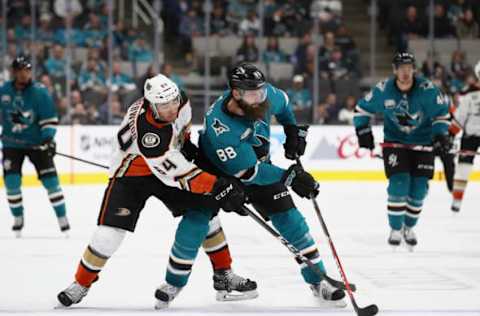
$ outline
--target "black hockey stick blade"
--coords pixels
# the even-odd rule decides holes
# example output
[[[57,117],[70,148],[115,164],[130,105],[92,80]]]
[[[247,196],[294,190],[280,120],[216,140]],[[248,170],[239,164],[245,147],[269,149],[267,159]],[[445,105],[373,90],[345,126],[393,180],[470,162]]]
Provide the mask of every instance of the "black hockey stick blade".
[[[362,308],[358,308],[357,306],[356,312],[357,310],[357,315],[362,316],[372,316],[377,314],[379,310],[377,305],[376,304],[372,304]]]
[[[326,274],[323,274],[323,277],[329,284],[338,289],[347,290],[346,284],[341,281],[334,279],[330,277]],[[350,288],[354,293],[356,290],[356,285],[352,283],[349,283]]]

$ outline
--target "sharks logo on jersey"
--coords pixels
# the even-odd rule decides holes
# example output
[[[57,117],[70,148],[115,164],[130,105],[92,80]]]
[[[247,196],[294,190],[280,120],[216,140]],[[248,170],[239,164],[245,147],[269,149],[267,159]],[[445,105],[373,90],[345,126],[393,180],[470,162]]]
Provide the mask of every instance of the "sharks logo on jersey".
[[[218,136],[222,134],[222,133],[230,131],[230,128],[221,122],[219,119],[215,118],[213,123],[211,125],[217,137]]]
[[[30,126],[33,122],[33,112],[31,111],[22,111],[18,109],[16,109],[9,113],[10,115],[10,119],[12,123],[12,132],[17,133],[19,133]]]
[[[421,112],[411,113],[409,111],[410,106],[407,99],[402,99],[399,103],[394,106],[392,110],[393,114],[393,120],[401,131],[405,133],[410,133],[418,127],[421,123],[423,116]]]

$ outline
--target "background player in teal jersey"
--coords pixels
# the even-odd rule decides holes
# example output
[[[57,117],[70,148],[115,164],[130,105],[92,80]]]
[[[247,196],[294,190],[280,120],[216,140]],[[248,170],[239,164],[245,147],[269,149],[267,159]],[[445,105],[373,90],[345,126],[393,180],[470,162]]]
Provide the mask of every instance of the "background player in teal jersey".
[[[360,147],[374,149],[374,141],[370,125],[370,119],[377,113],[384,113],[384,135],[385,145],[383,149],[384,167],[388,182],[388,218],[391,232],[387,242],[393,246],[401,245],[402,237],[411,250],[417,243],[417,239],[413,229],[419,218],[423,203],[428,191],[428,182],[434,175],[434,151],[441,153],[447,153],[451,146],[448,135],[449,120],[448,107],[448,101],[433,83],[423,77],[415,75],[415,60],[413,55],[409,53],[397,53],[393,60],[394,76],[377,84],[357,105],[354,121]],[[413,145],[421,145],[422,150],[418,150]],[[434,150],[424,150],[431,148],[432,144]]]
[[[271,221],[280,234],[321,269],[326,271],[305,219],[296,207],[288,189],[290,186],[300,197],[308,197],[318,195],[318,186],[313,177],[295,163],[286,170],[271,163],[269,153],[270,124],[272,114],[284,126],[287,138],[284,146],[286,157],[290,159],[303,155],[306,144],[306,128],[297,126],[291,105],[285,92],[267,83],[262,72],[253,65],[244,63],[234,67],[229,76],[229,89],[213,104],[206,114],[203,129],[200,133],[198,165],[214,173],[239,178],[244,185],[249,200],[260,214]],[[344,291],[334,288],[324,281],[307,266],[301,264],[301,274],[321,303],[330,306],[345,307]]]
[[[18,56],[12,63],[13,80],[7,82],[0,88],[2,135],[1,139],[3,144],[3,172],[8,202],[14,219],[14,224],[12,228],[19,238],[24,225],[24,212],[22,199],[21,186],[22,167],[25,157],[28,157],[35,167],[38,177],[47,191],[51,203],[56,214],[61,231],[66,233],[70,228],[66,215],[65,203],[53,159],[56,152],[54,139],[58,122],[55,106],[46,88],[40,84],[32,81],[31,74],[31,64],[29,58],[25,56]]]

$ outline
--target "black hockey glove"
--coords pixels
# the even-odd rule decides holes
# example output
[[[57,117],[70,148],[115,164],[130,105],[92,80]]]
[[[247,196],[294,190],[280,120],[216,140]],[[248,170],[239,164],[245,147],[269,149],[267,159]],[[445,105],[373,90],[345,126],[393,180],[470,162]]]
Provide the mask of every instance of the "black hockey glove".
[[[291,165],[285,173],[282,180],[285,185],[291,187],[293,191],[301,197],[305,198],[309,198],[312,194],[315,198],[319,192],[319,184],[315,180],[312,175],[307,172],[298,164],[293,164],[295,165]]]
[[[218,202],[220,208],[227,212],[235,212],[243,216],[247,214],[241,209],[246,201],[246,196],[242,185],[239,180],[232,178],[218,177],[215,183],[211,193],[216,201]]]
[[[433,143],[434,152],[439,155],[446,154],[448,154],[452,147],[452,143],[450,137],[445,134],[441,134],[443,135],[438,135],[434,136]]]
[[[188,161],[194,161],[198,156],[198,149],[196,145],[192,143],[190,139],[188,138],[189,139],[185,139],[181,149],[181,152]]]
[[[42,142],[42,143],[39,148],[42,152],[45,152],[48,157],[54,157],[56,153],[56,144],[54,140],[53,139],[49,139]]]
[[[371,129],[371,127],[367,125],[367,126],[360,127],[356,128],[356,134],[358,139],[358,143],[361,148],[366,148],[371,150],[374,149],[374,138]]]
[[[294,160],[298,157],[302,156],[304,154],[307,143],[306,144],[306,139],[308,132],[309,126],[285,125],[284,127],[284,131],[286,135],[286,140],[283,146],[284,146],[285,156],[287,159]]]

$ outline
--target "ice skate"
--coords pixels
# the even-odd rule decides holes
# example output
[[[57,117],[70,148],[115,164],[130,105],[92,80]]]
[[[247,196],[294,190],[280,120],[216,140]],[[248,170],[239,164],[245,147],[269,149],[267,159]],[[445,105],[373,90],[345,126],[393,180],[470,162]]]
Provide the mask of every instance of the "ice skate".
[[[57,295],[57,298],[60,304],[59,307],[68,307],[72,305],[72,304],[76,304],[80,302],[87,294],[89,290],[89,288],[83,286],[76,282],[73,282],[69,287],[61,292]]]
[[[417,244],[417,240],[414,230],[413,232],[413,228],[409,228],[405,227],[403,232],[403,236],[407,247],[409,251],[413,251],[414,248]]]
[[[461,205],[462,200],[458,200],[454,199],[451,206],[451,210],[455,213],[459,213]]]
[[[15,216],[14,218],[14,222],[12,228],[16,238],[21,238],[22,234],[21,233],[24,226],[24,220],[23,216]]]
[[[214,284],[214,288],[217,292],[216,297],[217,301],[229,301],[244,300],[253,299],[258,297],[257,286],[256,282],[249,279],[244,278],[236,274],[230,269],[226,270],[219,270],[215,271],[213,278]]]
[[[168,308],[170,302],[174,300],[175,298],[183,288],[173,286],[167,283],[164,284],[163,284],[158,288],[157,288],[155,292],[155,296],[156,300],[155,309],[163,309]]]
[[[402,230],[396,230],[392,229],[389,236],[388,241],[389,245],[391,245],[392,246],[394,250],[401,244],[402,238]]]
[[[345,296],[345,292],[332,286],[326,281],[322,281],[318,284],[314,284],[310,285],[312,291],[314,296],[318,298],[322,306],[329,307],[336,307],[341,308],[346,307]]]
[[[62,216],[57,218],[60,230],[65,236],[67,239],[69,236],[68,232],[69,234],[70,227],[69,222],[66,216]]]

